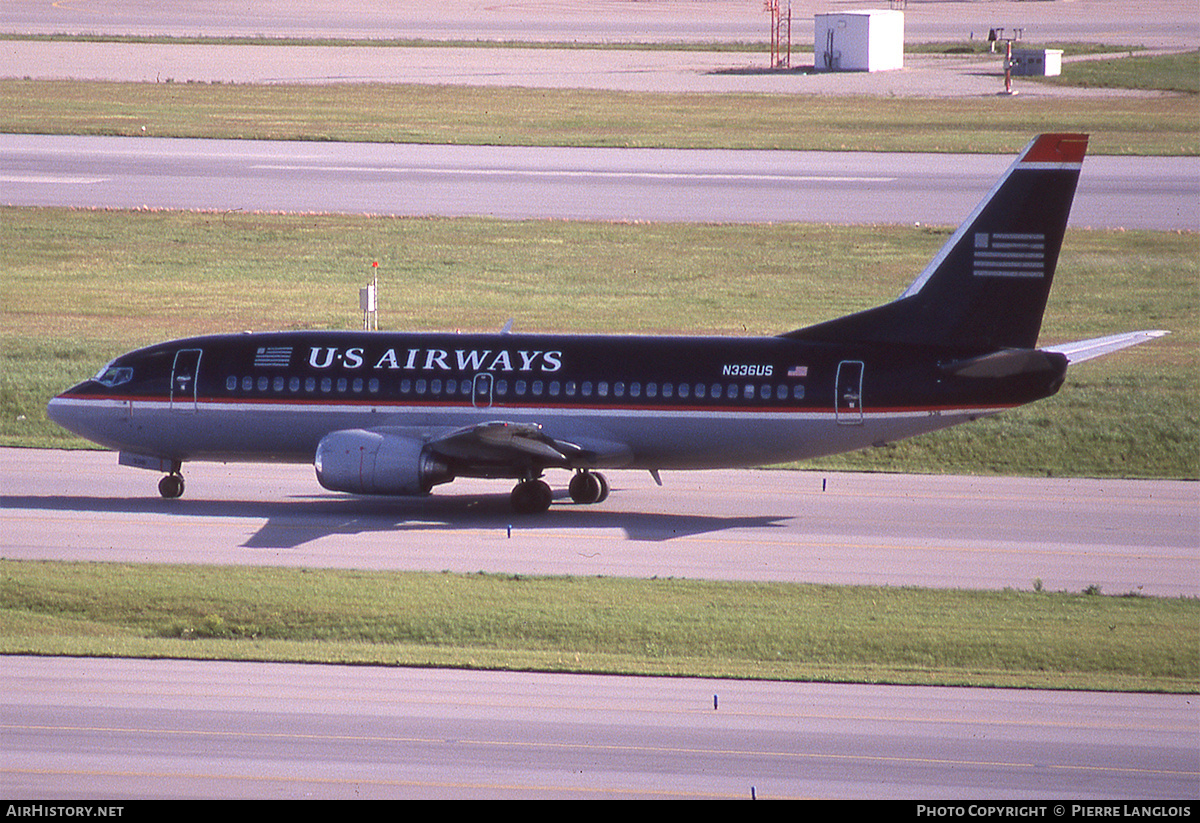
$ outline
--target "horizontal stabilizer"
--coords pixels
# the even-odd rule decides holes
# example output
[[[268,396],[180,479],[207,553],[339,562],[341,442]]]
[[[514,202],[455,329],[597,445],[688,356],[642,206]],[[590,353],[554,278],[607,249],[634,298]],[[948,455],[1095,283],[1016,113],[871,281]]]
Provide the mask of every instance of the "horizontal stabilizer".
[[[1054,346],[1045,346],[1042,350],[1064,354],[1071,364],[1082,362],[1151,340],[1160,338],[1170,333],[1164,330],[1146,330],[1066,343]]]

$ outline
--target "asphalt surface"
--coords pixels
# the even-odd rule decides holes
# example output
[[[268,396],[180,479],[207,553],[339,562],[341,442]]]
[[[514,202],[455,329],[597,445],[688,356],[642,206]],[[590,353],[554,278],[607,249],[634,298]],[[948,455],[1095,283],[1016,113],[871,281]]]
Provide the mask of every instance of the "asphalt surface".
[[[156,660],[146,661],[11,657],[0,670],[0,787],[10,808],[24,808],[18,798],[102,801],[108,798],[419,799],[776,799],[865,798],[931,801],[1014,801],[1046,809],[1040,816],[1072,820],[1079,801],[1176,801],[1196,798],[1195,709],[1191,696],[888,687],[407,669]],[[915,816],[915,803],[889,805],[887,810]]]
[[[511,482],[461,479],[419,499],[358,498],[326,492],[318,486],[311,466],[189,463],[185,468],[188,491],[182,500],[159,500],[155,473],[117,466],[111,453],[0,449],[5,527],[0,538],[0,557],[30,559],[270,565],[561,575],[594,575],[1029,590],[1038,582],[1048,590],[1080,591],[1092,585],[1109,594],[1200,595],[1200,486],[1188,482],[970,477],[776,471],[665,472],[661,489],[646,472],[608,472],[613,494],[600,506],[575,506],[564,495],[567,472],[548,475],[560,497],[545,517],[516,517],[508,504]]]
[[[114,0],[50,3],[43,0],[7,0],[0,9],[0,31],[19,33],[97,33],[225,36],[411,38],[419,39],[602,43],[607,42],[767,42],[772,20],[761,0],[486,0],[406,0],[402,5],[389,0],[284,0],[268,4],[249,4],[241,0]],[[1002,2],[910,0],[904,4],[906,40],[913,42],[946,41],[986,37],[990,28],[1003,27],[1011,37],[1021,28],[1024,39],[1045,42],[1083,41],[1149,47],[1197,47],[1200,22],[1194,3],[1169,0],[1064,0],[1060,2]],[[791,0],[793,42],[811,44],[813,14],[888,6],[887,2],[865,3],[860,0]]]
[[[29,206],[156,208],[255,212],[274,211],[494,217],[512,219],[640,220],[675,222],[800,222],[842,224],[958,225],[1014,158],[1000,155],[956,155],[950,166],[940,154],[801,152],[316,143],[15,135],[0,135],[0,203]],[[1200,229],[1200,158],[1088,157],[1070,220],[1074,227],[1179,230]]]

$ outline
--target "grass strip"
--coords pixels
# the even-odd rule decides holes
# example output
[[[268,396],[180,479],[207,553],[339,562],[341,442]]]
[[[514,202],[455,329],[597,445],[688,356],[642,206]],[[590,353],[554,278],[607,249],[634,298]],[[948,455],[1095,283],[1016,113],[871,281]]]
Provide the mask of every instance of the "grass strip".
[[[1190,52],[1156,55],[1134,54],[1106,60],[1089,60],[1070,63],[1062,75],[1039,79],[1039,81],[1058,86],[1117,89],[1151,89],[1195,95],[1200,93],[1200,49]]]
[[[1015,153],[1035,134],[1050,131],[1078,131],[1093,134],[1089,149],[1093,154],[1194,155],[1200,153],[1200,94],[1163,97],[1121,96],[1099,98],[989,97],[969,100],[806,95],[645,93],[609,91],[372,84],[254,86],[230,84],[0,80],[0,132],[21,133],[320,141],[494,145]]]
[[[98,34],[46,34],[0,33],[0,41],[108,43],[136,45],[266,47],[309,48],[419,48],[426,49],[453,48],[555,50],[654,51],[712,52],[721,53],[735,52],[769,53],[770,45],[766,42],[740,41],[668,42],[630,41],[549,41],[521,40],[394,38],[304,37],[256,35],[244,36]],[[1121,51],[1123,47],[1109,47],[1108,50]]]
[[[109,43],[147,45],[256,46],[302,48],[456,48],[560,50],[648,51],[734,53],[746,52],[769,55],[772,46],[766,41],[594,41],[580,40],[562,41],[463,39],[307,37],[273,36],[142,35],[136,34],[70,34],[0,33],[0,41]],[[905,53],[994,56],[998,54],[996,44],[973,38],[967,41],[943,41],[904,43]],[[1126,54],[1143,49],[1126,45],[1079,42],[1038,44],[1018,42],[1016,48],[1056,48],[1073,55],[1090,54]],[[792,42],[791,53],[811,53],[814,45],[806,42]]]
[[[379,268],[381,329],[496,331],[511,317],[518,332],[775,334],[891,300],[923,267],[949,233],[939,228],[660,224],[388,218],[341,215],[291,215],[0,208],[0,394],[0,446],[78,447],[85,444],[47,421],[44,406],[52,395],[93,374],[115,355],[144,344],[191,334],[298,328],[359,328],[358,289]],[[1200,339],[1200,234],[1072,230],[1068,233],[1041,340],[1056,342],[1144,328],[1166,328],[1171,336],[1073,369],[1061,393],[1043,402],[951,430],[805,465],[831,469],[1073,476],[1195,478],[1200,475]]]
[[[1195,693],[1200,685],[1200,600],[1007,590],[994,592],[652,579],[590,578],[170,565],[0,561],[0,652],[241,659],[764,679]]]

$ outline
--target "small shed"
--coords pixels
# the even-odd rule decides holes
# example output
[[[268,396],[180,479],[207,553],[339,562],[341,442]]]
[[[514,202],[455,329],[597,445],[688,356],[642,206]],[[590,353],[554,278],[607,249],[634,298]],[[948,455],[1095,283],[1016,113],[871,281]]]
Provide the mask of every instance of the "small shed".
[[[885,71],[903,68],[904,12],[897,10],[864,10],[815,15],[814,42],[814,67],[816,71]]]
[[[1060,76],[1063,50],[1059,49],[1024,49],[1013,49],[1011,71],[1014,76]]]

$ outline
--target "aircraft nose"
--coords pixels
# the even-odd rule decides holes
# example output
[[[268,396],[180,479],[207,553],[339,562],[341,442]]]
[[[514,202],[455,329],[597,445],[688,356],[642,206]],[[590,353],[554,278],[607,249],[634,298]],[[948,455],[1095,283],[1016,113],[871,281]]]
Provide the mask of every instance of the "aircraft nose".
[[[87,436],[87,428],[79,396],[79,388],[85,384],[79,384],[54,397],[49,401],[46,410],[48,418],[56,424],[76,434]]]
[[[47,415],[50,420],[61,427],[73,430],[67,422],[70,420],[68,392],[65,392],[52,398],[49,402],[46,409]]]

